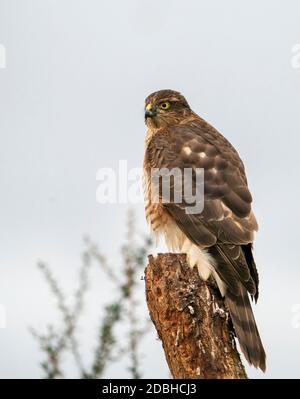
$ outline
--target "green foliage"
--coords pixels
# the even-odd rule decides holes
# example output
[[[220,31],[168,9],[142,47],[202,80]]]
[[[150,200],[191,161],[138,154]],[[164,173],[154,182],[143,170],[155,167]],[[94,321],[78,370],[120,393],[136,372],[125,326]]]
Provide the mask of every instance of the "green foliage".
[[[80,378],[101,378],[109,364],[118,360],[127,355],[130,360],[129,372],[132,378],[141,378],[139,348],[140,343],[149,326],[149,319],[141,322],[137,314],[137,307],[138,303],[136,299],[137,281],[140,277],[141,270],[146,264],[146,257],[152,242],[147,236],[142,244],[136,245],[133,214],[129,212],[127,239],[121,251],[122,257],[121,267],[117,268],[110,265],[105,257],[100,251],[97,245],[88,238],[84,240],[85,248],[82,258],[82,265],[79,272],[79,282],[73,297],[73,306],[69,305],[63,291],[47,265],[41,262],[38,265],[46,280],[52,293],[56,300],[58,312],[62,320],[62,325],[57,326],[49,325],[45,334],[31,329],[32,334],[38,342],[44,357],[41,367],[45,379],[64,378],[65,372],[63,365],[63,359],[67,353],[72,355]],[[117,298],[100,310],[100,324],[98,328],[96,346],[93,351],[91,364],[87,367],[83,362],[77,337],[78,323],[84,309],[85,298],[89,288],[89,274],[92,264],[100,266],[108,278],[114,285]],[[120,344],[115,333],[117,327],[129,332]]]

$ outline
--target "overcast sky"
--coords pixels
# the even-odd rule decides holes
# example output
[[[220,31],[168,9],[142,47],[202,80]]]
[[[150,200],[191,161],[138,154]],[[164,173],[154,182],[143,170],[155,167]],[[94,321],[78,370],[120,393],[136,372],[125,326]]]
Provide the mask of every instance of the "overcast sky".
[[[266,377],[300,377],[300,326],[293,322],[293,307],[300,303],[299,280],[299,203],[300,67],[292,59],[294,46],[300,42],[300,3],[296,0],[237,1],[193,0],[151,1],[137,0],[115,1],[83,0],[0,0],[0,43],[6,48],[6,68],[0,69],[0,182],[1,186],[0,229],[0,302],[7,309],[7,328],[0,330],[0,377],[37,377],[41,375],[38,363],[42,359],[35,342],[28,332],[28,326],[43,327],[54,318],[53,301],[36,266],[38,258],[47,261],[68,290],[72,288],[79,263],[83,235],[88,233],[115,262],[125,233],[126,211],[131,204],[99,204],[96,200],[96,172],[103,167],[117,168],[119,160],[127,160],[130,168],[142,166],[145,127],[143,120],[144,97],[155,90],[169,88],[182,91],[195,111],[210,122],[234,144],[244,161],[260,227],[255,244],[255,252],[261,279],[261,295],[255,313],[268,356],[268,369],[265,375],[248,368],[249,376]],[[160,345],[153,333],[147,337],[144,347],[144,377],[169,377]],[[90,349],[97,312],[101,304],[110,301],[110,287],[104,286],[99,297],[98,291],[90,296],[90,314],[86,316],[84,343]],[[110,367],[108,377],[128,377],[125,362]],[[147,232],[142,203],[134,206],[140,231]],[[93,282],[99,287],[96,274]]]

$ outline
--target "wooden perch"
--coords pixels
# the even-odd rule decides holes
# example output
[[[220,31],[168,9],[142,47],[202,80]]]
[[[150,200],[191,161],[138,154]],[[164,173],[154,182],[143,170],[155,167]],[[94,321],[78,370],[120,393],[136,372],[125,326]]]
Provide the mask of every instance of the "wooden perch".
[[[220,379],[229,378],[239,379],[247,377],[238,352],[236,348],[230,317],[226,309],[223,301],[213,281],[205,282],[201,281],[195,267],[193,271],[188,265],[184,254],[160,254],[156,257],[149,256],[149,263],[145,270],[146,290],[146,298],[151,318],[156,328],[158,335],[162,342],[168,366],[174,378],[216,378]]]

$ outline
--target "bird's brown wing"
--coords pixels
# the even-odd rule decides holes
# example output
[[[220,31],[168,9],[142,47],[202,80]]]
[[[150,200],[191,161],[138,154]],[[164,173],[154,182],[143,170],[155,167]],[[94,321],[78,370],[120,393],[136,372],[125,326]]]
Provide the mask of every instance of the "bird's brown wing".
[[[227,140],[207,123],[199,119],[189,123],[177,125],[154,135],[148,146],[147,155],[152,168],[180,168],[183,172],[184,168],[204,168],[204,208],[201,214],[187,215],[186,207],[191,205],[184,201],[180,204],[174,203],[166,204],[166,206],[182,226],[187,234],[193,236],[193,241],[201,246],[211,245],[218,242],[237,244],[246,244],[253,241],[253,231],[257,229],[257,224],[251,209],[252,198],[248,188],[243,164],[238,154]],[[211,243],[202,242],[202,237],[197,235],[190,227],[200,222],[208,229],[207,235],[211,235]],[[195,184],[194,179],[191,184]]]
[[[204,208],[200,214],[192,214],[187,212],[187,207],[192,206],[184,198],[181,204],[172,201],[164,203],[165,208],[182,231],[192,242],[201,247],[215,247],[223,261],[219,268],[218,272],[230,290],[234,293],[238,293],[238,283],[242,282],[251,295],[257,295],[258,290],[257,283],[249,266],[243,250],[243,246],[253,242],[253,233],[257,228],[257,224],[251,209],[252,198],[248,188],[243,164],[237,152],[229,142],[209,124],[200,118],[196,118],[193,120],[154,134],[147,148],[147,158],[152,168],[178,168],[182,171],[186,168],[204,168]],[[195,185],[195,175],[190,184]]]

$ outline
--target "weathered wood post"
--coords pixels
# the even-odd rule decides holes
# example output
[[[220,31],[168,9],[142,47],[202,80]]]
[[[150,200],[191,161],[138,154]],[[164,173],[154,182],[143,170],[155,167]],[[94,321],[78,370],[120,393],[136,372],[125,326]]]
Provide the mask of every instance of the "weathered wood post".
[[[223,301],[213,281],[205,282],[201,281],[195,268],[191,270],[186,261],[186,256],[182,254],[160,254],[156,257],[149,256],[149,263],[145,270],[146,296],[150,316],[156,328],[158,335],[161,340],[169,368],[174,378],[216,378],[220,379],[229,378],[239,379],[247,377],[238,352],[236,348],[230,317],[226,309]]]

